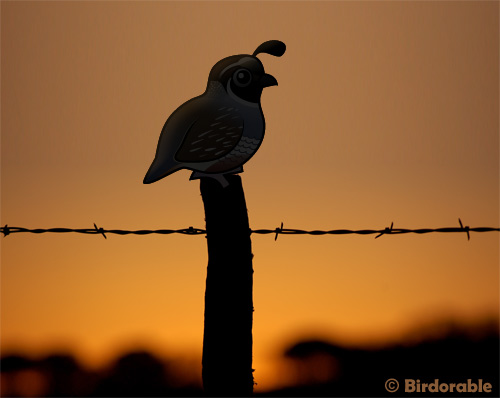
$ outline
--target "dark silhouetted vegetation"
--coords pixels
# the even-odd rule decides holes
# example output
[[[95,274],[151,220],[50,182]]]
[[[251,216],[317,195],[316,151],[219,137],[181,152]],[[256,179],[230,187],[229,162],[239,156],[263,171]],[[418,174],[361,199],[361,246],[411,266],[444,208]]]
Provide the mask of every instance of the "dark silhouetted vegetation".
[[[415,396],[484,396],[499,397],[499,341],[498,320],[492,320],[484,324],[473,327],[458,326],[454,324],[439,324],[417,331],[400,343],[376,348],[358,348],[346,347],[329,342],[313,339],[299,342],[288,348],[284,354],[295,380],[292,386],[265,395],[272,396],[304,396],[353,397]],[[432,383],[437,379],[445,383],[463,383],[470,379],[474,383],[479,379],[492,384],[492,390],[490,394],[459,393],[440,393],[434,394],[413,392],[404,394],[405,379],[420,380],[421,383]],[[396,395],[385,390],[385,383],[390,377],[399,381],[399,389]]]
[[[202,396],[201,384],[182,384],[175,380],[176,369],[172,369],[171,364],[145,351],[133,351],[122,355],[112,364],[108,367],[97,371],[90,371],[83,368],[72,356],[58,354],[35,360],[18,355],[10,355],[2,357],[0,363],[2,378],[1,389],[2,397],[41,396],[45,397],[133,397]]]
[[[345,397],[430,396],[429,393],[404,394],[404,379],[418,379],[423,383],[433,382],[437,378],[440,382],[457,383],[481,379],[492,384],[492,390],[490,394],[456,393],[436,393],[431,396],[478,396],[499,397],[499,356],[500,344],[497,319],[488,323],[473,327],[465,327],[452,324],[423,328],[408,336],[399,343],[375,348],[349,347],[317,339],[301,340],[288,347],[283,354],[284,376],[290,386],[279,390],[254,394],[258,396],[332,397]],[[198,369],[191,369],[194,379],[188,377],[183,381],[179,379],[186,370],[180,370],[176,361],[162,358],[141,349],[123,354],[103,369],[90,371],[81,366],[73,356],[65,354],[54,354],[36,359],[14,354],[2,357],[0,363],[2,381],[1,386],[2,397],[36,396],[45,397],[133,397],[204,396]],[[400,383],[400,391],[393,395],[385,390],[385,381],[390,378],[396,378]]]

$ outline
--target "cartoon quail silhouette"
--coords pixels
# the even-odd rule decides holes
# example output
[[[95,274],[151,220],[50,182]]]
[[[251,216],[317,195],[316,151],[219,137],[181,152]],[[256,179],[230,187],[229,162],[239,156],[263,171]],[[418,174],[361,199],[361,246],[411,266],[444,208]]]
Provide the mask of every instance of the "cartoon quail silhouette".
[[[210,71],[207,87],[203,94],[188,101],[175,110],[166,121],[160,136],[155,157],[144,179],[144,184],[153,183],[181,169],[193,170],[190,180],[206,177],[216,178],[224,187],[229,184],[223,175],[243,172],[243,166],[257,151],[263,140],[265,128],[264,116],[261,108],[260,99],[263,88],[279,84],[273,76],[265,73],[263,65],[256,55],[264,53],[279,57],[284,54],[286,47],[282,41],[272,40],[262,43],[251,56],[246,54],[229,56],[216,63]]]

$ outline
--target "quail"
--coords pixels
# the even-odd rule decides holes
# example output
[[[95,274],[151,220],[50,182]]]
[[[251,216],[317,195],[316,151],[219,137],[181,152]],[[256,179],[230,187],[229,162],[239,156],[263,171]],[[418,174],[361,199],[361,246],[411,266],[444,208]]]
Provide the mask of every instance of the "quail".
[[[169,116],[163,127],[159,139],[155,157],[144,179],[144,184],[153,183],[181,169],[193,170],[190,180],[208,177],[216,179],[224,187],[229,184],[223,175],[243,172],[243,166],[257,151],[263,140],[265,128],[265,121],[260,102],[262,92],[265,87],[277,85],[277,81],[272,75],[265,73],[263,64],[256,56],[262,52],[279,57],[284,54],[286,47],[282,41],[271,40],[263,43],[250,55],[246,54],[229,56],[217,62],[210,71],[207,86],[204,93],[184,103]]]

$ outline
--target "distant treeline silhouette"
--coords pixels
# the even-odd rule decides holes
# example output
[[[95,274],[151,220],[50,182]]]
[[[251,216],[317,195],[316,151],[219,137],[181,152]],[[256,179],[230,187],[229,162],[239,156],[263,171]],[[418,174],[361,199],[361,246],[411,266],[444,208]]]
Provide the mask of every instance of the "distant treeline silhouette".
[[[120,397],[202,396],[203,392],[200,384],[184,385],[180,387],[174,382],[172,370],[169,363],[161,360],[153,354],[146,351],[139,350],[126,353],[117,359],[111,367],[107,367],[98,371],[91,371],[82,367],[71,354],[52,354],[39,359],[32,359],[21,355],[15,354],[2,357],[0,361],[2,378],[1,389],[1,397],[39,396],[44,397]]]
[[[389,227],[382,229],[368,229],[354,230],[346,229],[324,230],[308,230],[284,228],[282,222],[281,226],[273,229],[250,229],[249,234],[275,234],[275,241],[279,235],[311,235],[315,236],[324,235],[344,235],[348,234],[369,235],[376,234],[375,239],[383,235],[390,235],[414,233],[414,234],[441,233],[466,233],[468,239],[470,239],[470,232],[500,232],[500,228],[490,227],[474,227],[464,226],[461,220],[458,219],[460,227],[422,228],[416,229],[398,228],[394,228],[394,223]],[[205,235],[207,230],[192,227],[181,229],[135,230],[107,229],[98,226],[94,222],[94,228],[41,228],[33,229],[21,227],[11,227],[7,225],[0,227],[0,232],[5,236],[16,233],[32,233],[36,234],[47,233],[75,233],[95,235],[102,235],[105,239],[107,234],[127,235],[170,234],[199,235]]]
[[[404,396],[404,389],[395,394],[387,392],[384,386],[387,379],[398,379],[402,390],[406,378],[420,380],[423,384],[439,378],[440,382],[455,383],[481,379],[492,384],[493,390],[486,396],[497,397],[499,392],[499,343],[498,318],[472,327],[450,323],[447,327],[437,325],[418,331],[400,342],[374,348],[352,347],[313,338],[299,341],[285,348],[282,355],[286,371],[283,375],[288,387],[279,390],[255,393],[256,396],[319,397],[373,397]],[[0,358],[1,382],[1,396],[6,397],[33,396],[48,397],[133,397],[204,396],[200,380],[182,383],[175,379],[180,374],[175,361],[164,360],[149,351],[136,350],[122,355],[109,366],[97,371],[90,371],[81,366],[73,356],[66,354],[55,354],[36,359],[16,354],[8,355]],[[460,397],[479,396],[473,393],[459,393]],[[429,394],[413,392],[411,396],[429,396]],[[457,394],[439,393],[435,396],[456,396]],[[193,375],[197,375],[198,370],[193,368]]]
[[[314,339],[298,342],[285,351],[285,356],[291,363],[291,368],[297,382],[293,386],[266,394],[266,396],[309,397],[363,397],[414,396],[418,397],[441,396],[465,397],[482,396],[499,397],[499,362],[500,338],[497,319],[493,319],[478,327],[466,327],[453,324],[434,325],[430,333],[423,331],[423,335],[411,337],[399,343],[375,348],[359,348],[347,347],[326,341]],[[467,383],[469,379],[477,385],[480,378],[483,383],[490,383],[492,388],[490,393],[456,392],[417,392],[405,393],[405,379],[421,383],[431,383],[438,379],[440,383]],[[396,379],[399,383],[399,388],[396,394],[387,391],[385,383],[390,379]]]

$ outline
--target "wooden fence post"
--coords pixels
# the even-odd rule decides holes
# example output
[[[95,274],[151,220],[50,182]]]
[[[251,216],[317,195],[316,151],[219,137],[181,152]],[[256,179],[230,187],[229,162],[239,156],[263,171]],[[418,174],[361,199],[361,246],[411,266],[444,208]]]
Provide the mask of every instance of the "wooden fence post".
[[[229,185],[224,189],[216,180],[209,178],[202,178],[200,184],[201,193],[204,204],[207,236],[208,260],[205,301],[205,315],[202,364],[202,376],[205,393],[209,396],[250,396],[253,392],[252,342],[253,302],[252,294],[253,284],[253,275],[250,231],[245,199],[240,175],[227,175]]]

